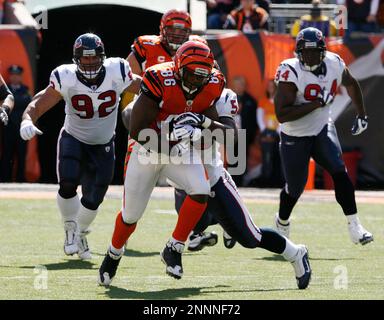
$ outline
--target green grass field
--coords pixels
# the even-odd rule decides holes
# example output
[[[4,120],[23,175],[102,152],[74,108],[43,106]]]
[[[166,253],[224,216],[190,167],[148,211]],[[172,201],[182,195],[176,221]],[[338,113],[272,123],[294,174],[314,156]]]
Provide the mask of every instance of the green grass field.
[[[349,239],[346,222],[338,205],[331,203],[299,203],[294,212],[291,233],[293,241],[307,244],[314,276],[308,290],[297,290],[292,267],[278,256],[261,249],[244,249],[237,244],[231,251],[223,246],[220,226],[209,227],[219,233],[219,244],[196,253],[185,252],[183,257],[184,279],[176,280],[167,276],[158,255],[172,231],[177,216],[171,214],[173,203],[167,200],[152,200],[129,243],[130,250],[126,252],[112,286],[106,289],[97,285],[97,271],[110,240],[116,213],[120,206],[120,201],[108,199],[103,204],[89,236],[89,242],[94,256],[92,262],[82,262],[73,257],[66,257],[62,251],[63,233],[55,200],[27,200],[1,199],[0,250],[0,299],[216,299],[238,300],[259,299],[384,299],[384,266],[383,227],[384,223],[383,204],[359,204],[361,219],[365,227],[374,233],[375,241],[365,247],[353,245]],[[249,208],[257,225],[270,227],[278,204],[266,204],[248,203]],[[47,289],[39,287],[39,264],[47,268]],[[347,287],[337,288],[340,272],[347,276]]]

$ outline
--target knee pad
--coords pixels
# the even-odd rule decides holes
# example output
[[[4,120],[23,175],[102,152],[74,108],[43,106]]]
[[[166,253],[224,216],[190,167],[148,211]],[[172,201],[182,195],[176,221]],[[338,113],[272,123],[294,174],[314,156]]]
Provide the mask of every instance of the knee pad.
[[[141,218],[142,214],[140,213],[135,212],[131,210],[129,210],[122,208],[121,213],[122,211],[122,219],[124,223],[129,225],[137,223],[140,218]]]
[[[91,190],[89,190],[85,193],[83,193],[83,196],[81,200],[83,205],[87,208],[91,210],[96,210],[104,200],[104,197],[108,188],[108,186],[104,186],[104,185],[99,186],[95,185]]]
[[[77,193],[76,191],[77,189],[77,184],[71,182],[65,181],[61,181],[59,185],[59,190],[58,192],[61,197],[65,199],[69,199],[74,197]]]
[[[95,203],[89,200],[84,198],[85,197],[82,197],[81,202],[84,207],[90,210],[97,210],[100,204],[101,203]]]

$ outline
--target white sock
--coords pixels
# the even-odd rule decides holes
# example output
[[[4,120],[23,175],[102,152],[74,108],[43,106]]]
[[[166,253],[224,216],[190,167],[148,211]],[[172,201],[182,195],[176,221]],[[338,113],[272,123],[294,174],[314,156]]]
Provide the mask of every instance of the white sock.
[[[112,244],[111,242],[109,250],[112,254],[115,257],[119,257],[123,254],[125,250],[124,246],[121,248],[115,248]]]
[[[184,242],[177,240],[172,237],[171,237],[168,242],[172,244],[172,247],[176,249],[177,252],[182,253],[184,249]]]
[[[280,224],[285,226],[289,225],[289,220],[283,220],[279,217],[278,216],[278,220]]]
[[[286,260],[292,262],[297,254],[299,249],[299,246],[295,244],[287,238],[285,238],[286,240],[286,247],[282,255]]]
[[[80,208],[78,214],[78,221],[79,231],[82,232],[86,231],[91,224],[94,220],[97,214],[98,210],[91,210],[83,206],[80,201]]]
[[[348,215],[346,215],[346,217],[348,221],[349,224],[354,223],[358,224],[360,223],[359,219],[357,215],[357,212],[356,214]]]
[[[80,201],[78,196],[77,194],[72,198],[66,199],[62,198],[58,193],[57,196],[57,203],[62,217],[62,221],[64,222],[69,221],[73,221],[77,223],[77,218],[80,205]]]

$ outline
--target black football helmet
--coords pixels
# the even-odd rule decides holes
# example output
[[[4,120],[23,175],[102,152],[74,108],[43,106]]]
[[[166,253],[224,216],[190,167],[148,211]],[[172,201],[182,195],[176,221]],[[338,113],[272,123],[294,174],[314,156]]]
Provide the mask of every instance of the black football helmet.
[[[90,33],[85,33],[87,34],[80,35],[75,41],[73,48],[73,61],[77,66],[77,71],[87,80],[92,80],[97,78],[101,71],[105,58],[105,52],[104,45],[100,37],[94,34]],[[81,57],[96,57],[99,59],[94,59],[94,61],[87,63],[81,61]]]
[[[300,31],[296,38],[296,44],[295,51],[300,62],[305,70],[310,71],[314,71],[319,67],[325,56],[326,50],[326,46],[325,39],[321,31],[316,28],[310,27],[304,29]]]

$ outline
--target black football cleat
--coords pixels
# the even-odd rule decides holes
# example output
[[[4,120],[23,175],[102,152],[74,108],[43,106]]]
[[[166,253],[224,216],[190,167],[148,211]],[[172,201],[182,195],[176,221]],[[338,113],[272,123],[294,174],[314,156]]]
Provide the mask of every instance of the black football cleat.
[[[160,254],[162,262],[166,265],[166,274],[176,279],[181,279],[183,274],[182,261],[182,253],[184,248],[184,244],[180,242],[175,243],[168,241],[164,249]]]
[[[105,286],[109,286],[111,283],[117,271],[118,266],[120,262],[122,255],[118,256],[113,255],[115,254],[110,253],[110,250],[108,250],[107,254],[106,254],[102,263],[99,269],[99,274],[98,281],[99,285]]]

